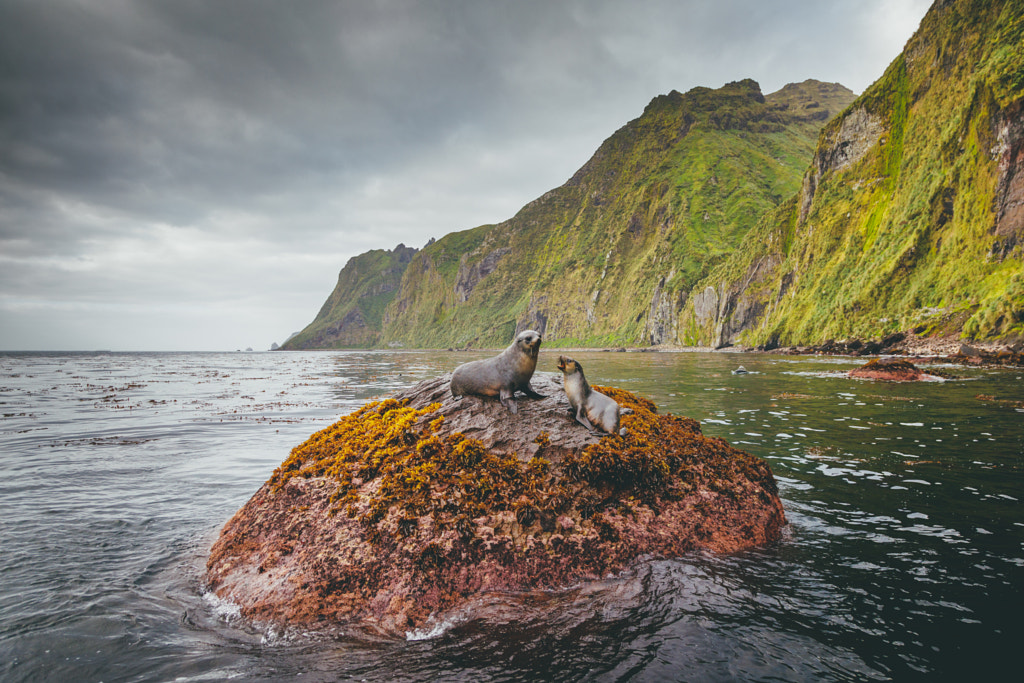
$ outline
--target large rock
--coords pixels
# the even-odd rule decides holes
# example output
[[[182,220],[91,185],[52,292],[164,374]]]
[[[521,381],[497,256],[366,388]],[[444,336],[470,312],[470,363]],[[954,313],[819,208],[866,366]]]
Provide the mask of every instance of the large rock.
[[[894,358],[875,358],[864,365],[849,371],[848,375],[853,378],[889,381],[916,381],[939,380],[937,376],[924,373],[914,364],[906,360]]]
[[[537,375],[532,384],[544,400],[518,399],[519,413],[513,416],[496,401],[469,397],[454,401],[448,390],[449,376],[427,381],[386,401],[365,406],[302,443],[223,529],[206,565],[208,586],[221,598],[233,602],[251,620],[303,626],[355,623],[398,636],[480,593],[562,587],[622,570],[642,556],[676,556],[694,549],[731,552],[776,541],[786,520],[768,464],[717,439],[705,437],[694,420],[659,413],[651,402],[619,389],[602,389],[635,412],[622,418],[628,435],[597,438],[571,419],[560,377]]]

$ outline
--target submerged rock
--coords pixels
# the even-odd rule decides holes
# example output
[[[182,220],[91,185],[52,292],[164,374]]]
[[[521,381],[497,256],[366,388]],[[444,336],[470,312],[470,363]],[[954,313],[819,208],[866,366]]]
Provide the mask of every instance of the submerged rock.
[[[396,637],[484,592],[559,588],[622,570],[642,556],[676,556],[696,548],[728,553],[776,541],[786,520],[769,465],[719,439],[704,437],[696,420],[658,413],[654,404],[626,391],[601,386],[600,390],[634,412],[621,418],[628,435],[597,438],[573,420],[559,378],[538,372],[531,383],[544,400],[518,399],[519,413],[513,416],[495,400],[450,397],[447,376],[424,382],[390,399],[365,406],[303,442],[225,526],[208,559],[206,581],[219,598],[234,602],[248,619],[301,626],[356,624]]]
[[[915,381],[938,380],[937,376],[927,374],[923,372],[914,364],[906,360],[894,358],[875,358],[862,366],[849,371],[848,375],[853,378],[881,380],[886,381]]]

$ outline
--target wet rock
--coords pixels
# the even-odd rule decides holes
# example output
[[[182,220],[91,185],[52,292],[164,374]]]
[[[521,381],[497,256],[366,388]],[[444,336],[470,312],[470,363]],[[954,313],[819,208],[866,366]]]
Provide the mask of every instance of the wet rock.
[[[206,581],[215,594],[238,605],[243,615],[252,620],[305,627],[353,624],[396,637],[485,592],[559,588],[619,571],[643,557],[679,555],[696,548],[727,553],[776,541],[786,520],[768,464],[717,439],[705,437],[694,420],[658,413],[653,403],[620,389],[599,389],[634,412],[621,418],[628,435],[597,438],[572,420],[559,376],[537,373],[532,384],[543,400],[518,399],[519,413],[513,416],[495,400],[450,397],[448,376],[424,382],[390,400],[369,404],[302,443],[223,528],[207,563]]]
[[[906,360],[893,358],[873,359],[864,365],[849,372],[848,375],[853,378],[881,380],[888,381],[919,381],[932,378],[932,376],[925,374],[914,364]]]
[[[873,355],[878,354],[881,350],[882,346],[880,342],[876,340],[871,340],[862,343],[851,355],[860,356]]]
[[[898,346],[904,342],[907,336],[905,332],[896,332],[888,335],[883,338],[880,343],[882,353],[892,353]]]
[[[977,358],[983,356],[980,350],[968,344],[962,344],[959,348],[958,355],[970,358]]]

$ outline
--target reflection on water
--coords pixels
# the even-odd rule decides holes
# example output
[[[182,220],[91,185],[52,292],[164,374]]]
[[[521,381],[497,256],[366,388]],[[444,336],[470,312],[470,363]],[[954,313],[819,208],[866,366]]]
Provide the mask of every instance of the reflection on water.
[[[731,355],[574,352],[592,384],[613,384],[651,397],[662,410],[698,418],[703,429],[771,462],[790,523],[779,546],[731,556],[692,555],[643,563],[627,574],[553,593],[486,596],[457,613],[441,616],[430,637],[398,643],[351,632],[296,633],[241,623],[228,606],[204,598],[199,581],[205,554],[218,530],[297,444],[341,414],[487,353],[411,352],[324,352],[257,354],[0,354],[0,511],[4,521],[0,535],[0,678],[6,681],[69,680],[336,680],[348,677],[371,680],[873,680],[951,677],[1007,668],[1024,633],[1017,617],[1024,605],[1024,473],[1024,383],[1019,370],[943,368],[959,378],[944,383],[894,384],[846,379],[854,360]],[[539,371],[555,373],[556,352],[542,352]]]

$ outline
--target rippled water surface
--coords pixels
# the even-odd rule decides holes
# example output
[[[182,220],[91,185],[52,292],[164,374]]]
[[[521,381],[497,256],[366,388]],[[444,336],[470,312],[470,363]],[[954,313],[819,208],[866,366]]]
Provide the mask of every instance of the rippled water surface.
[[[844,378],[856,361],[724,354],[577,353],[592,383],[617,385],[653,398],[663,410],[697,418],[705,430],[771,462],[790,523],[781,544],[728,557],[698,553],[675,559],[650,559],[623,575],[553,593],[486,596],[408,642],[381,641],[356,633],[282,633],[240,622],[227,606],[202,595],[201,567],[219,529],[300,441],[358,405],[487,354],[420,352],[324,352],[318,353],[154,354],[0,354],[0,681],[434,680],[493,681],[937,680],[987,677],[1017,670],[1018,647],[1024,640],[1024,383],[1022,370],[943,368],[957,378],[943,383],[889,384]],[[541,353],[542,369],[553,371],[556,352]],[[740,363],[751,373],[732,374]]]

